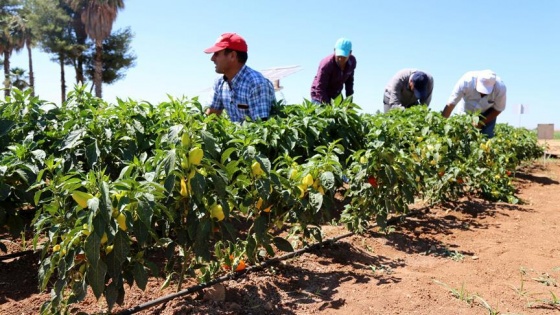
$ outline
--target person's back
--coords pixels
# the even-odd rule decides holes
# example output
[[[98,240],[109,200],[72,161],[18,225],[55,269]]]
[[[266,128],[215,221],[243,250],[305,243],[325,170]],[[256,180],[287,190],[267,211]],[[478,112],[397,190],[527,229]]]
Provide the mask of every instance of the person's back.
[[[434,83],[433,77],[429,74],[416,69],[404,69],[397,72],[389,81],[385,88],[383,100],[384,106],[384,111],[387,112],[391,109],[401,108],[402,109],[421,104],[429,105],[431,102]]]

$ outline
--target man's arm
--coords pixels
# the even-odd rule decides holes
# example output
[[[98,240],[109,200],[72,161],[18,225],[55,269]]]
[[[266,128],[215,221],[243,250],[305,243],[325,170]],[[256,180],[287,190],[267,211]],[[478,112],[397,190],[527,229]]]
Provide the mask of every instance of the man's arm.
[[[481,129],[483,127],[489,122],[496,118],[501,112],[502,111],[498,111],[493,108],[492,107],[487,115],[486,115],[484,120],[479,122],[477,126],[477,128]]]
[[[352,67],[350,76],[348,78],[345,83],[346,98],[347,97],[351,97],[354,93],[354,77],[355,71],[357,64],[355,57],[354,58],[351,54],[350,57],[351,59],[347,62],[352,62],[352,64],[347,64],[347,66],[351,66]]]
[[[353,90],[354,82],[354,72],[352,72],[352,73],[348,78],[345,83],[346,98],[347,97],[349,97],[353,95],[354,93],[354,88]]]
[[[221,92],[220,94],[221,87],[224,82],[220,79],[217,79],[214,84],[212,91],[212,100],[210,106],[206,111],[206,115],[215,114],[220,116],[223,110],[223,106],[221,104]]]
[[[442,113],[443,117],[448,118],[455,107],[455,105],[453,104],[447,104],[444,109]]]
[[[506,86],[502,83],[504,82],[498,82],[500,83],[496,83],[495,89],[497,89],[498,90],[495,98],[494,101],[495,102],[493,108],[496,110],[501,112],[505,110],[507,97],[506,98],[507,91]]]
[[[465,83],[462,77],[455,85],[451,95],[448,100],[447,104],[444,109],[442,113],[442,115],[446,118],[448,118],[458,102],[464,95]]]

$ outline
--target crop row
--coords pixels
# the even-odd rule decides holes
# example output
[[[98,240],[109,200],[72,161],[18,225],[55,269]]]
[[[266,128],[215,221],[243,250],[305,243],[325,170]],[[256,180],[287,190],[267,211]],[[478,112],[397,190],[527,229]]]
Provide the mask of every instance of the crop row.
[[[41,290],[51,287],[53,297],[41,308],[44,313],[58,312],[83,299],[89,286],[97,298],[104,296],[110,309],[125,297],[125,283],[145,289],[149,275],[163,274],[148,257],[151,251],[162,250],[166,253],[165,277],[180,288],[183,280],[190,275],[206,282],[220,272],[235,270],[275,255],[275,251],[293,251],[294,247],[322,238],[321,225],[327,223],[345,224],[350,230],[360,232],[373,221],[384,227],[389,215],[405,213],[417,197],[433,204],[467,195],[480,195],[491,200],[517,202],[512,178],[521,162],[543,156],[533,133],[506,125],[498,125],[495,139],[486,139],[475,127],[479,116],[463,115],[444,119],[441,114],[422,107],[376,115],[360,114],[358,105],[337,99],[330,107],[308,103],[274,106],[275,115],[267,122],[235,124],[225,117],[205,116],[197,99],[174,99],[158,104],[128,100],[110,104],[93,97],[82,88],[76,88],[61,107],[31,97],[29,93],[16,90],[0,107],[0,225],[6,225],[16,234],[22,229],[22,209],[34,208],[34,245],[43,242],[39,274]]]

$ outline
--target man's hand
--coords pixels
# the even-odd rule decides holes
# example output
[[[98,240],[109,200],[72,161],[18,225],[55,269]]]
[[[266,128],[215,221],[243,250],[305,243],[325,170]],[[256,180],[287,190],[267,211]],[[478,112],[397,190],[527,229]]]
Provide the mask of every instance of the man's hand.
[[[222,110],[215,109],[209,108],[207,108],[205,113],[207,114],[205,115],[209,115],[214,113],[215,114],[219,116],[220,114],[221,116]]]

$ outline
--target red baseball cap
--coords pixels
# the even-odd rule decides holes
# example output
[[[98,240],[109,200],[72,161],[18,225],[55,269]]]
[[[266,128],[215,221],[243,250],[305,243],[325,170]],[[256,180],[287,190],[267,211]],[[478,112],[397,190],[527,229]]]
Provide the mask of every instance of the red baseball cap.
[[[242,37],[235,33],[223,33],[217,40],[215,44],[211,47],[204,50],[205,53],[212,53],[223,50],[227,48],[238,51],[245,52],[249,51],[247,45],[245,41]]]

